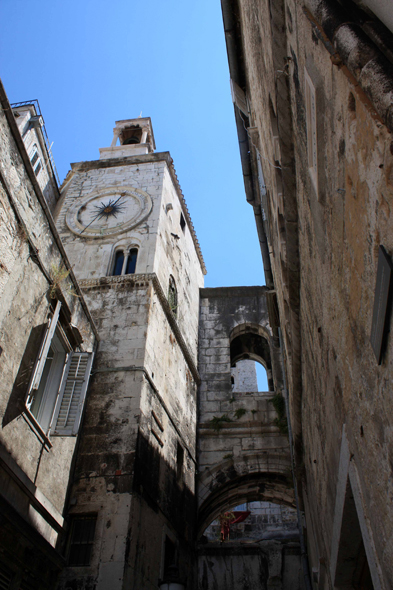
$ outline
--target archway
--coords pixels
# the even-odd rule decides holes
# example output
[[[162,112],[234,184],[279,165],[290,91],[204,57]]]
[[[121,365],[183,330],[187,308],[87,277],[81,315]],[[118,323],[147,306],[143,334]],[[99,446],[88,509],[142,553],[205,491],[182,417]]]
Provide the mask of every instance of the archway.
[[[244,324],[235,327],[230,334],[230,351],[231,367],[235,367],[240,361],[249,360],[255,361],[263,366],[267,374],[268,388],[269,392],[274,390],[274,384],[272,368],[270,337],[267,331],[258,325],[252,324]]]
[[[198,538],[202,535],[207,526],[221,513],[228,510],[232,507],[246,502],[265,501],[295,507],[295,501],[290,468],[290,461],[286,452],[270,452],[247,454],[237,460],[233,458],[223,461],[210,469],[206,469],[198,478],[199,496],[202,501],[198,515]]]

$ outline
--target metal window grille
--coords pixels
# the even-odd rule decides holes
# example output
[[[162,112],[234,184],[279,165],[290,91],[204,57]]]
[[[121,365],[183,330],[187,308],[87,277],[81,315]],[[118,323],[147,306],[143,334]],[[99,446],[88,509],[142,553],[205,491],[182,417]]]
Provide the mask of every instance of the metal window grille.
[[[71,529],[71,535],[68,565],[76,567],[79,566],[89,566],[91,562],[92,553],[97,517],[96,515],[91,515],[89,516],[79,516],[73,518]]]

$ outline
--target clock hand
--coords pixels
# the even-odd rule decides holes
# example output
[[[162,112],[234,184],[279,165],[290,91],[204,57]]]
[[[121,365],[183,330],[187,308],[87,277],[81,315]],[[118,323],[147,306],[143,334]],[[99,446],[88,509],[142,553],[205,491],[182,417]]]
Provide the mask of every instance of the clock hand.
[[[94,218],[82,231],[81,233],[80,231],[80,235],[99,217],[100,216],[102,216],[102,213],[101,212],[97,214]]]

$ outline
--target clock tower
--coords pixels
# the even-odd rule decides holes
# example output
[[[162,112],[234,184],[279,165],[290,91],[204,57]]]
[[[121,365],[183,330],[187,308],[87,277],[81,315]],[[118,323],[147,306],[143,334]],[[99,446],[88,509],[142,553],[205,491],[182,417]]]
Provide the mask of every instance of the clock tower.
[[[100,338],[87,401],[69,506],[68,566],[63,575],[62,586],[117,590],[125,588],[155,588],[174,564],[181,578],[188,578],[188,587],[192,588],[195,499],[196,435],[196,393],[199,377],[197,366],[197,343],[200,289],[206,272],[200,248],[169,152],[156,152],[150,117],[116,121],[111,147],[100,149],[100,159],[73,164],[64,184],[57,219],[58,229],[96,324]]]

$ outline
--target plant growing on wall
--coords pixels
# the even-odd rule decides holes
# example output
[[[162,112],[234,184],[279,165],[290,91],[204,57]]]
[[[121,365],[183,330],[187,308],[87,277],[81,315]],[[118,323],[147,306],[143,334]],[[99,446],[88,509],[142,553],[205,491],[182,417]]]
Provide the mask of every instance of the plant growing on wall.
[[[217,432],[222,428],[225,423],[233,422],[232,421],[232,420],[227,414],[223,414],[221,417],[215,416],[210,420],[210,424],[213,429]]]
[[[273,405],[276,411],[278,417],[274,419],[274,424],[278,427],[281,433],[286,434],[288,433],[288,425],[287,421],[285,405],[285,401],[281,393],[276,393],[270,401]]]
[[[234,413],[234,417],[235,415],[236,419],[240,419],[243,415],[245,415],[247,411],[246,409],[241,407],[242,408],[238,408]]]
[[[50,296],[52,299],[56,297],[56,292],[61,286],[62,282],[70,275],[70,270],[67,270],[63,264],[59,265],[55,263],[51,263],[51,267],[50,274],[52,280],[52,284],[50,288]]]
[[[52,283],[50,287],[50,296],[53,300],[56,296],[57,290],[61,289],[62,283],[66,280],[70,273],[70,271],[62,264],[51,263],[50,270],[50,276],[52,280]],[[66,292],[73,296],[78,297],[80,296],[72,289],[71,284],[66,288]]]

